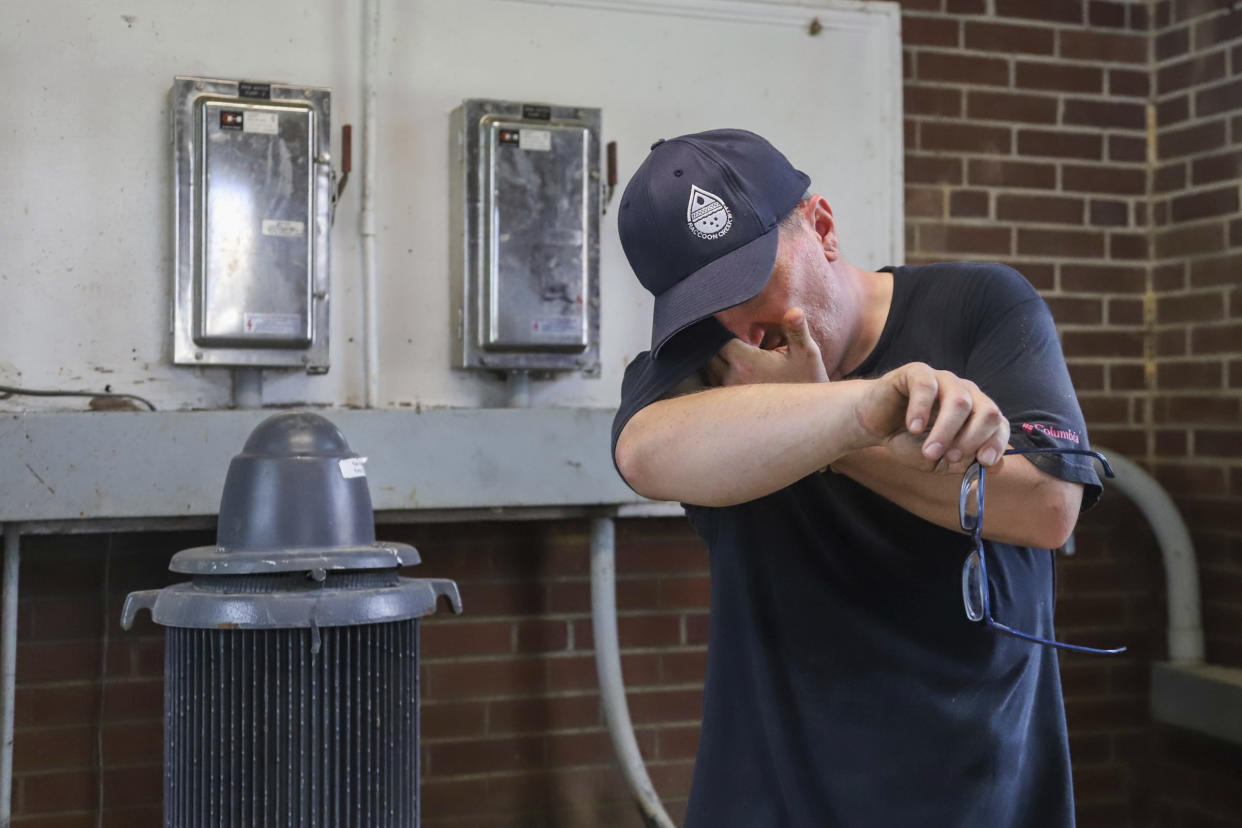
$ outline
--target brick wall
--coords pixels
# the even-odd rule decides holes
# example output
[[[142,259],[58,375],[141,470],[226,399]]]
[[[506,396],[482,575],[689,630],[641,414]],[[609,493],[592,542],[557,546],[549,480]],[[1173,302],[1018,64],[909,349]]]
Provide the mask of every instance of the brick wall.
[[[1093,440],[1147,465],[1174,495],[1192,526],[1201,568],[1207,648],[1211,661],[1242,665],[1242,317],[1242,214],[1238,204],[1242,171],[1242,9],[1224,0],[1101,2],[1097,0],[903,0],[907,168],[907,246],[910,261],[963,258],[1005,261],[1021,269],[1044,295],[1055,315]],[[1162,565],[1150,534],[1134,507],[1113,498],[1082,520],[1075,557],[1062,561],[1057,625],[1066,639],[1131,645],[1126,657],[1104,660],[1067,656],[1062,661],[1082,825],[1242,825],[1242,752],[1212,740],[1154,726],[1148,717],[1148,662],[1165,656]]]
[[[1066,354],[1095,441],[1150,466],[1193,522],[1200,559],[1209,656],[1217,662],[1242,666],[1242,273],[1242,11],[1213,0],[1106,2],[1095,0],[904,0],[907,245],[910,261],[961,258],[1005,261],[1021,269],[1046,297],[1060,322]],[[427,826],[632,825],[637,821],[612,760],[594,686],[586,523],[545,522],[391,527],[382,535],[419,545],[426,563],[409,574],[456,578],[469,612],[458,619],[440,615],[424,623],[424,813]],[[102,800],[106,826],[154,826],[159,820],[162,635],[145,619],[128,634],[115,625],[125,592],[170,583],[166,564],[173,551],[211,541],[209,532],[26,538],[20,613],[14,823],[29,828],[93,826]],[[1081,826],[1242,826],[1242,751],[1212,740],[1153,725],[1147,713],[1148,663],[1164,656],[1164,579],[1155,543],[1132,504],[1108,496],[1080,525],[1076,554],[1060,565],[1059,632],[1072,641],[1129,644],[1129,654],[1111,660],[1068,655],[1062,660]],[[681,521],[620,522],[618,592],[625,671],[638,738],[657,787],[675,818],[683,813],[697,737],[707,613],[706,555]]]
[[[424,825],[428,828],[554,825],[631,826],[638,819],[613,756],[599,705],[590,615],[589,524],[582,521],[381,526],[381,537],[414,543],[425,561],[405,574],[415,577],[450,577],[460,584],[467,612],[461,616],[438,614],[422,623]],[[128,592],[185,580],[166,572],[169,557],[180,549],[214,542],[213,532],[23,538],[15,744],[14,825],[26,828],[93,827],[99,801],[109,828],[160,825],[161,802],[163,634],[144,612],[131,632],[119,630],[120,604]],[[619,521],[617,594],[623,669],[639,744],[665,805],[676,819],[683,814],[697,741],[706,650],[708,587],[705,552],[680,519]]]

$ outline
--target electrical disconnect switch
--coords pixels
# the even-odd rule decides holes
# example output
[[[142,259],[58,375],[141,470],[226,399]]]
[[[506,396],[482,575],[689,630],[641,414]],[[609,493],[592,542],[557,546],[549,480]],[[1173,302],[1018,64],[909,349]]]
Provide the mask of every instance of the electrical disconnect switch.
[[[596,109],[469,99],[452,114],[452,200],[454,307],[454,368],[508,371],[599,373],[599,252],[601,113]]]

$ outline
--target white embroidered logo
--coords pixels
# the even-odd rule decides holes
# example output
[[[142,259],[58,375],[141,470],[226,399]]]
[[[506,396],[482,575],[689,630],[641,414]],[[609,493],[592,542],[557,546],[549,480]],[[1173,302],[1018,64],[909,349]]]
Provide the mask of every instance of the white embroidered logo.
[[[687,222],[691,231],[700,238],[709,240],[722,237],[729,232],[732,222],[731,211],[719,197],[692,184],[687,210]]]

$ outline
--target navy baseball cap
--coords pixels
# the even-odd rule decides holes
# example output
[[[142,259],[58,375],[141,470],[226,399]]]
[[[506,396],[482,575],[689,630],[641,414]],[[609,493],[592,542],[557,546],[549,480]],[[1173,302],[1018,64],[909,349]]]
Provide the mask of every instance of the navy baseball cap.
[[[654,357],[675,334],[720,311],[745,302],[762,292],[776,259],[780,220],[801,200],[810,178],[790,164],[786,157],[762,137],[744,130],[720,129],[657,141],[626,187],[621,202],[618,223],[623,250],[640,282],[655,298],[651,346]]]

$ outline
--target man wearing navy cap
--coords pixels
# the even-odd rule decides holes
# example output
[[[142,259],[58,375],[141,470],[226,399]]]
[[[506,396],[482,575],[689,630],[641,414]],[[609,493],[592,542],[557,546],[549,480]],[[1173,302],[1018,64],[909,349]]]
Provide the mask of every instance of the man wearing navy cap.
[[[731,826],[1066,826],[1074,823],[1067,738],[1056,656],[1052,649],[1003,634],[964,615],[963,561],[971,551],[959,500],[963,472],[975,461],[988,468],[985,538],[990,613],[1013,628],[1052,639],[1053,549],[1066,542],[1081,509],[1095,501],[1101,486],[1088,458],[1057,454],[1001,457],[1007,447],[1086,448],[1086,432],[1046,304],[1019,273],[1001,265],[956,263],[863,270],[846,260],[830,204],[780,152],[753,132],[718,130],[657,142],[624,191],[619,214],[620,239],[636,276],[655,297],[651,348],[627,368],[613,434],[614,459],[628,485],[650,498],[679,501],[711,552],[711,623],[702,730],[686,824],[692,828]]]

